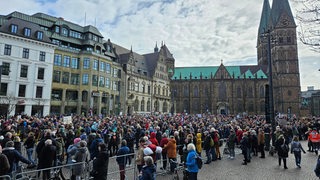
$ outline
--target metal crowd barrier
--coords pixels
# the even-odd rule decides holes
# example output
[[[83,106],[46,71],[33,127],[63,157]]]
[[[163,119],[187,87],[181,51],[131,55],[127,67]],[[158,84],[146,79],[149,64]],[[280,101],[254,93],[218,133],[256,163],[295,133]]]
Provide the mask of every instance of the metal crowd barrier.
[[[82,168],[83,165],[83,171],[81,174],[82,179],[90,179],[90,169],[89,164],[91,163],[83,162],[79,162],[77,163],[68,164],[64,165],[60,165],[48,168],[33,170],[27,170],[23,168],[22,167],[22,172],[17,173],[13,173],[12,178],[14,180],[23,179],[34,180],[38,179],[42,179],[43,173],[45,171],[49,171],[49,176],[52,178],[67,180],[65,179],[71,179],[71,177],[73,173],[73,169],[76,168]]]
[[[116,160],[117,157],[126,157],[127,165],[126,165],[124,170],[125,172],[126,179],[137,179],[137,172],[136,157],[136,153],[130,153],[132,154],[128,154],[119,156],[114,156],[109,158],[108,173],[108,178],[106,179],[115,180],[120,179],[120,172],[119,166]],[[128,166],[129,160],[129,156],[131,159],[131,164],[132,165]]]
[[[4,176],[0,176],[0,180],[11,180],[11,177],[8,175],[2,175]]]

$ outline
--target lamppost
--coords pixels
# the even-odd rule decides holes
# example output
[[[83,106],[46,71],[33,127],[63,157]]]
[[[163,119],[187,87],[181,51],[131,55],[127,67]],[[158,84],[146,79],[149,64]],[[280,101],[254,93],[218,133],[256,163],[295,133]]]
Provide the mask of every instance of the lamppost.
[[[172,92],[172,102],[171,115],[173,115],[175,111],[175,107],[174,102],[175,104],[175,100],[174,97],[175,99],[175,94],[176,90],[174,89]]]
[[[3,65],[0,65],[0,92],[1,90],[1,77],[2,73]]]
[[[275,123],[275,115],[274,108],[273,91],[273,78],[272,67],[271,50],[271,32],[269,29],[267,32],[263,34],[263,35],[267,37],[268,53],[267,52],[268,68],[269,74],[268,78],[269,88],[269,117],[271,122],[272,130],[272,144],[275,145],[276,138],[275,135],[276,128]]]

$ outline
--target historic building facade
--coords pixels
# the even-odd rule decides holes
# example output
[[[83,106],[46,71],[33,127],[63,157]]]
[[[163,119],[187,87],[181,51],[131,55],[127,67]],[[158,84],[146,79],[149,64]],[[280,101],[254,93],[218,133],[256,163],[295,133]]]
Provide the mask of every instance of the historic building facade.
[[[24,21],[18,18],[12,17],[0,17],[1,26],[0,27],[0,73],[1,71],[0,80],[1,84],[0,93],[0,115],[10,115],[19,114],[36,115],[49,114],[50,110],[50,95],[52,84],[51,85],[52,75],[54,50],[56,46],[52,44],[50,40],[41,27],[29,22]]]
[[[96,27],[90,25],[86,26],[81,26],[60,18],[41,13],[37,13],[33,15],[28,15],[18,12],[0,17],[1,43],[0,61],[3,67],[0,99],[7,99],[12,96],[14,100],[9,102],[0,101],[2,109],[12,109],[11,106],[16,108],[11,111],[10,115],[25,113],[29,115],[68,114],[99,115],[145,113],[168,113],[171,106],[170,95],[170,80],[174,67],[174,58],[166,46],[162,44],[159,50],[157,46],[152,53],[141,55],[113,43],[109,39],[105,40]],[[30,60],[24,57],[30,51]],[[32,25],[31,31],[26,24]],[[36,39],[41,34],[43,39]],[[12,55],[8,55],[8,51],[12,51]],[[28,33],[29,37],[22,33]],[[18,22],[13,23],[12,19]]]
[[[268,51],[270,47],[271,51],[273,90],[274,107],[275,111],[287,114],[299,114],[300,106],[300,78],[298,62],[298,51],[297,46],[296,25],[290,7],[288,0],[274,0],[271,8],[268,0],[265,0],[263,6],[257,41],[257,65],[249,66],[224,66],[222,62],[220,66],[200,67],[176,67],[172,81],[172,89],[173,95],[172,100],[174,103],[174,112],[201,113],[207,112],[221,114],[236,114],[240,113],[255,114],[265,114],[266,92],[265,87],[268,83]],[[269,47],[267,39],[268,32],[271,38]]]
[[[173,74],[174,64],[175,60],[166,45],[162,43],[160,49],[156,46],[153,53],[145,54],[141,55],[133,52],[132,49],[130,50],[115,45],[116,52],[119,56],[120,63],[123,65],[126,79],[122,84],[125,90],[124,95],[125,99],[124,103],[126,108],[124,112],[128,114],[142,114],[163,113],[167,113],[171,112],[170,80]]]

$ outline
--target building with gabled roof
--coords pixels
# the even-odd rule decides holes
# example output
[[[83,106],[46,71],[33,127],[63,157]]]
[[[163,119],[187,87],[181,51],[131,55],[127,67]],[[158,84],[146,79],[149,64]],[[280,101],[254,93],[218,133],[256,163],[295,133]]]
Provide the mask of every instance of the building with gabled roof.
[[[129,50],[117,45],[114,46],[119,58],[119,62],[122,64],[125,74],[124,88],[123,94],[125,101],[125,108],[124,112],[128,114],[140,114],[163,113],[170,113],[171,108],[170,79],[173,74],[174,68],[174,58],[165,44],[161,44],[160,50],[156,45],[154,52],[141,55],[132,51],[132,48]]]
[[[269,0],[264,0],[258,32],[257,43],[257,65],[226,66],[221,62],[220,66],[186,67],[176,67],[172,78],[173,106],[172,112],[183,112],[195,114],[208,112],[216,114],[236,114],[240,113],[253,114],[265,114],[267,99],[265,86],[269,84],[268,56],[268,43],[266,37],[268,32],[273,40],[270,46],[272,69],[272,73],[274,108],[275,111],[287,114],[300,114],[300,77],[298,63],[298,55],[296,31],[296,25],[294,21],[288,0],[273,0],[272,7],[270,7]]]

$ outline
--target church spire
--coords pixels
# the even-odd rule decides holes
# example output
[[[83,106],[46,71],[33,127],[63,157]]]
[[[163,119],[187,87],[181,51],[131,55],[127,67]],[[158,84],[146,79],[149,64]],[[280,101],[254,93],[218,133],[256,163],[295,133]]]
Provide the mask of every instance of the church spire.
[[[270,14],[271,10],[269,2],[269,0],[264,0],[262,11],[260,22],[259,28],[258,31],[258,37],[263,33],[267,31],[268,30],[268,26]]]
[[[154,49],[154,52],[158,52],[158,50],[159,50],[157,46],[157,41]]]
[[[280,20],[283,19],[282,16],[285,16],[286,21],[291,22],[289,23],[295,26],[296,26],[292,12],[289,4],[288,0],[273,0],[272,6],[271,13],[270,17],[272,21],[272,26],[274,27],[278,25]],[[285,23],[284,21],[283,23]]]

